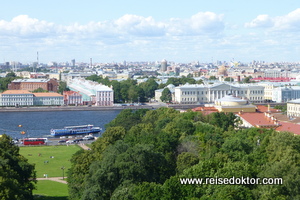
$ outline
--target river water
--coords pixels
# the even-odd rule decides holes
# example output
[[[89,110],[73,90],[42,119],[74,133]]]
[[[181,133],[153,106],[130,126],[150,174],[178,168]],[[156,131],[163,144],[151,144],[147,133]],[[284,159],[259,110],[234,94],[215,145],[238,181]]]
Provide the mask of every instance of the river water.
[[[104,125],[108,123],[116,117],[120,112],[120,110],[112,110],[108,111],[57,111],[35,112],[0,112],[0,135],[5,134],[9,135],[13,138],[34,137],[50,137],[50,129],[58,129],[62,128],[66,126],[76,126],[81,125],[92,124],[97,127],[101,127],[104,132],[105,128]],[[27,132],[23,135],[21,134],[22,130],[23,131]],[[20,124],[23,127],[19,127]]]

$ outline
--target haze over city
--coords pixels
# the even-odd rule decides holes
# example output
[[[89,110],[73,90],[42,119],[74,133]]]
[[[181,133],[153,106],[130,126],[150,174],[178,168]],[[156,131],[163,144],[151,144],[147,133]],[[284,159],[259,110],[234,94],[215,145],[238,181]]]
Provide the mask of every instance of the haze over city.
[[[183,1],[150,1],[144,2],[131,0],[127,1],[97,1],[93,0],[79,1],[61,1],[55,0],[47,2],[30,0],[26,1],[14,0],[1,2],[0,25],[0,63],[9,61],[30,62],[36,61],[36,52],[39,52],[39,62],[45,62],[54,61],[61,62],[73,60],[89,62],[90,57],[95,62],[150,61],[165,59],[177,62],[189,62],[193,61],[208,62],[219,60],[249,62],[253,60],[259,60],[269,62],[299,62],[300,3],[292,0],[282,1],[247,1],[243,2],[237,1],[197,1],[193,0]]]

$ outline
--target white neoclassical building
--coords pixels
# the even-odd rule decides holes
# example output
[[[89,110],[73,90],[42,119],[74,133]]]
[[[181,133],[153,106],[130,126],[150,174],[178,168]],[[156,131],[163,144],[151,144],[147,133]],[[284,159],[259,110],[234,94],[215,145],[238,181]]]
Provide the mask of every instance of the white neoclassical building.
[[[59,105],[57,106],[63,105],[63,95],[61,95],[57,93],[32,93],[27,90],[8,90],[0,94],[0,106],[42,106],[49,105],[47,106],[54,105]]]
[[[300,97],[300,87],[298,86],[287,86],[283,87],[278,87],[273,89],[273,91],[272,100],[279,103],[287,102],[291,100],[299,99]]]
[[[251,84],[236,84],[219,83],[211,85],[200,85],[194,84],[190,85],[188,84],[181,86],[175,87],[175,102],[182,104],[194,104],[209,103],[213,103],[216,99],[220,99],[226,95],[230,94],[236,97],[242,98],[251,102],[255,103],[259,103],[264,101],[264,87],[262,86]]]
[[[300,99],[297,99],[287,102],[287,116],[292,117],[300,117]]]
[[[91,81],[80,78],[76,78],[69,81],[68,84],[69,88],[74,91],[78,92],[82,95],[84,103],[85,102],[91,102],[91,103],[96,105],[97,106],[113,106],[114,98],[114,93],[112,87],[110,87]]]

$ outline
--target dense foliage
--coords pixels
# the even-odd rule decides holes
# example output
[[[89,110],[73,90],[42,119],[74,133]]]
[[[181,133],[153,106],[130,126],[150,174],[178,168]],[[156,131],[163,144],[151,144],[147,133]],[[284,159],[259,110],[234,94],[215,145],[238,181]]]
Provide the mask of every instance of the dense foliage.
[[[106,130],[102,137],[93,143],[90,151],[79,151],[72,157],[72,166],[68,176],[70,199],[83,199],[87,200],[98,199],[158,199],[203,199],[236,199],[240,200],[247,199],[300,199],[300,137],[286,132],[277,132],[272,130],[252,128],[239,130],[236,125],[240,122],[233,113],[215,113],[205,116],[200,113],[190,111],[183,113],[170,108],[160,108],[156,110],[124,110],[111,122],[106,126]],[[227,178],[238,177],[263,178],[283,178],[283,184],[264,185],[258,184],[236,184],[232,185],[210,184],[182,184],[181,179],[186,178],[210,178],[220,177]]]
[[[6,135],[2,135],[0,138],[0,200],[28,200],[33,199],[32,191],[34,188],[35,177],[36,177],[34,169],[34,165],[28,164],[27,159],[19,154],[19,147],[13,144],[12,139]]]
[[[0,92],[2,92],[8,89],[8,84],[9,84],[14,80],[18,78],[14,72],[10,72],[4,77],[0,77]]]
[[[116,103],[137,102],[145,102],[154,97],[154,93],[155,91],[158,87],[158,85],[154,79],[155,78],[150,78],[145,82],[138,84],[136,80],[130,79],[119,81],[116,80],[110,81],[108,77],[104,78],[102,76],[92,75],[88,77],[85,79],[97,82],[107,86],[112,86],[114,91],[114,102]]]
[[[203,84],[203,80],[196,81],[191,77],[186,77],[184,76],[180,78],[169,78],[167,82],[159,85],[153,77],[149,78],[144,82],[139,83],[135,80],[129,78],[129,79],[121,81],[114,80],[110,81],[108,77],[104,78],[102,76],[92,75],[85,79],[101,83],[107,86],[112,86],[114,91],[114,103],[138,102],[146,102],[155,97],[155,90],[165,88],[167,85],[172,84],[175,86],[183,85],[187,83],[192,84]]]

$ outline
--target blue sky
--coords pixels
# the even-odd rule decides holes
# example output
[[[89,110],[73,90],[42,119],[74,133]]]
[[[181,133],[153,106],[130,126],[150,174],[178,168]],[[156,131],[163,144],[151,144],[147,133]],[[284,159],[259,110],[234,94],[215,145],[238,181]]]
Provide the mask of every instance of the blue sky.
[[[76,61],[89,62],[90,57],[95,62],[149,61],[165,60],[177,62],[191,62],[195,61],[208,62],[219,60],[224,61],[234,61],[248,62],[255,60],[270,62],[300,62],[300,2],[296,0],[275,1],[265,0],[240,1],[234,0],[229,1],[213,0],[208,1],[196,0],[159,0],[146,1],[128,0],[103,1],[89,0],[82,1],[60,0],[43,1],[31,0],[11,0],[0,3],[1,10],[0,15],[0,62],[9,61],[32,62],[36,61],[36,52],[39,52],[40,62],[46,63],[50,61],[65,62],[75,58]]]

